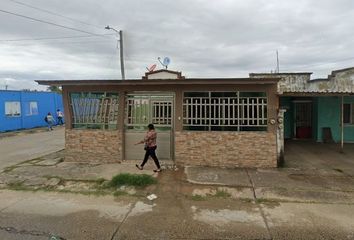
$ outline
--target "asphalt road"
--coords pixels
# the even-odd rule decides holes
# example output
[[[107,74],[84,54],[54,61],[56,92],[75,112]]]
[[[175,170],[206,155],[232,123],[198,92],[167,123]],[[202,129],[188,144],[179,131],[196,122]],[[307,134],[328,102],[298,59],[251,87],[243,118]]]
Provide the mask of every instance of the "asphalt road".
[[[51,131],[41,131],[34,133],[19,133],[14,136],[4,137],[0,137],[0,169],[28,160],[34,159],[50,153],[58,151],[64,148],[64,127],[58,127]]]

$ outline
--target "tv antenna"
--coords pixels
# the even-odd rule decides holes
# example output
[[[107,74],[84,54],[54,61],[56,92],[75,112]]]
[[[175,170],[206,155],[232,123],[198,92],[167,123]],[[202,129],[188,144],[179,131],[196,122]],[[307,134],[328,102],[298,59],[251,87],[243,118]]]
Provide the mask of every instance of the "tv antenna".
[[[277,64],[276,69],[276,73],[279,73],[279,57],[278,50],[276,50],[276,54]]]
[[[166,57],[164,58],[162,62],[161,63],[161,59],[162,58],[158,57],[158,60],[163,67],[165,67],[165,69],[167,69],[169,64],[170,64],[170,58]]]
[[[149,71],[147,72],[153,72],[157,66],[158,65],[155,64],[151,65],[148,69],[148,67],[145,68]]]

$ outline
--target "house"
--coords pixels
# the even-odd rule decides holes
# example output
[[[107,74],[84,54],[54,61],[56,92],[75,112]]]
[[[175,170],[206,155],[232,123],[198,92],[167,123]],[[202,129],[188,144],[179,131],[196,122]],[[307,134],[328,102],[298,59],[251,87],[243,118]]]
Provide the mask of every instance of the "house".
[[[284,137],[291,139],[311,139],[318,142],[335,142],[337,143],[354,142],[354,67],[333,71],[327,78],[321,79],[310,79],[312,73],[308,72],[298,73],[250,73],[250,79],[258,78],[275,77],[280,78],[277,91],[280,98],[280,108],[285,110],[284,121]]]
[[[38,84],[57,86],[62,86],[64,106],[66,119],[66,160],[85,162],[118,162],[122,160],[140,160],[143,156],[143,146],[134,144],[143,138],[148,124],[153,123],[158,133],[158,145],[157,154],[162,161],[171,161],[178,165],[193,165],[235,167],[276,167],[278,159],[277,150],[278,108],[277,84],[279,79],[272,76],[256,78],[186,78],[179,72],[164,69],[146,73],[141,79],[119,80],[38,80]]]
[[[51,92],[31,91],[22,91],[4,90],[0,90],[0,132],[16,130],[21,129],[27,129],[46,125],[44,118],[50,111],[55,117],[56,109],[63,109],[62,96],[59,94]]]

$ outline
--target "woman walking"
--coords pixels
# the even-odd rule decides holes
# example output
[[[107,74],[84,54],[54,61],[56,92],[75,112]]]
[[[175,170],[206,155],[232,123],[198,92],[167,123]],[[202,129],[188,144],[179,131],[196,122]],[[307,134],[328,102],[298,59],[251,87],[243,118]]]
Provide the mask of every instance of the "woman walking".
[[[135,144],[140,144],[144,143],[145,144],[144,148],[145,152],[144,160],[143,161],[140,165],[136,164],[136,167],[141,170],[143,170],[144,165],[145,165],[148,160],[148,159],[150,155],[153,159],[157,168],[157,169],[154,170],[154,172],[160,172],[161,170],[161,168],[157,157],[155,151],[157,147],[156,143],[157,135],[153,124],[149,124],[148,126],[148,130],[145,136],[144,140],[141,141]]]

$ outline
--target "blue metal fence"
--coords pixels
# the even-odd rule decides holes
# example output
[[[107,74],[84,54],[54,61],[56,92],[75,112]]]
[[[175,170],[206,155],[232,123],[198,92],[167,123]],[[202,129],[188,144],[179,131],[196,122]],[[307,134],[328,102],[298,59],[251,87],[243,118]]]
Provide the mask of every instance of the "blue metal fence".
[[[59,108],[63,113],[63,108],[62,95],[57,93],[51,92],[27,91],[0,90],[0,132],[22,129],[26,129],[43,126],[46,126],[44,119],[49,111],[56,119],[56,112]]]

